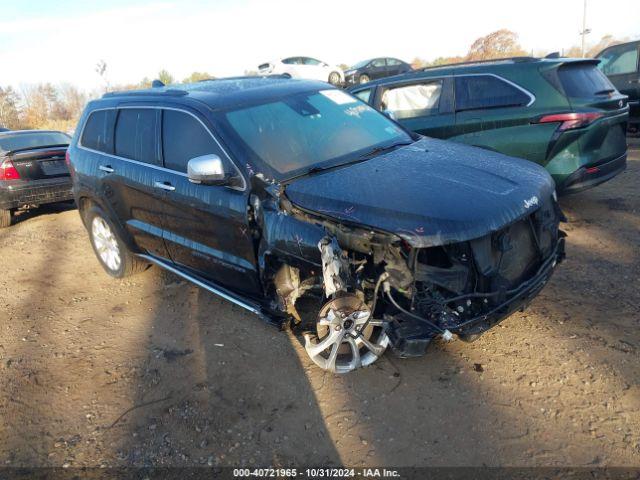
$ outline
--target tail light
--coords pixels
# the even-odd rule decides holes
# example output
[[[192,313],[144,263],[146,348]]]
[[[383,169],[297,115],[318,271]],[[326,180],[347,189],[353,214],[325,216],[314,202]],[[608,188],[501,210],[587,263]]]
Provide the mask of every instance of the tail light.
[[[595,112],[576,112],[572,113],[566,113],[546,115],[540,118],[536,123],[561,123],[557,130],[562,131],[581,128],[589,125],[599,118],[603,117],[603,113]]]
[[[5,159],[0,165],[0,180],[16,180],[21,178],[19,173],[13,164],[10,159]]]
[[[68,150],[66,150],[65,155],[65,162],[68,168],[69,167],[71,166],[71,162],[70,155]]]

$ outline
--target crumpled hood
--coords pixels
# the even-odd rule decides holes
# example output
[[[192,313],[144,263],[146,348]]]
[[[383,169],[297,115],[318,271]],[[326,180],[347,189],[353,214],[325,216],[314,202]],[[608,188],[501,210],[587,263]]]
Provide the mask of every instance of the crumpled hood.
[[[483,236],[537,210],[541,204],[549,201],[555,188],[554,182],[543,167],[528,161],[477,148],[435,139],[424,138],[412,144],[363,162],[298,179],[286,186],[286,194],[290,201],[301,208],[343,221],[398,234],[416,248],[465,241]]]

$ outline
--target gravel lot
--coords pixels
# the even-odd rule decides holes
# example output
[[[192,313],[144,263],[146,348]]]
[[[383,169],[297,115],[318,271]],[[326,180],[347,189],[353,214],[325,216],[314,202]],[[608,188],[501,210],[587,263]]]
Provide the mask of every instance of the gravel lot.
[[[640,151],[635,147],[627,171],[607,184],[561,201],[568,219],[567,260],[526,313],[514,315],[473,344],[458,342],[434,345],[426,357],[401,361],[389,353],[372,367],[346,376],[335,376],[317,369],[307,358],[299,338],[271,327],[232,305],[155,268],[125,281],[113,280],[100,270],[76,211],[56,206],[21,215],[16,226],[0,231],[0,463],[9,466],[232,465],[312,465],[387,466],[457,465],[578,466],[583,465],[640,466]]]

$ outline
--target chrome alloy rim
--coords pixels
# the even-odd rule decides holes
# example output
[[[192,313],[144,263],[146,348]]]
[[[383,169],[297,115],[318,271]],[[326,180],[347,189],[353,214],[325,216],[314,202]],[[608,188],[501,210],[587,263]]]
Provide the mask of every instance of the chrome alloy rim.
[[[111,229],[105,220],[100,217],[95,217],[92,222],[92,239],[96,250],[103,263],[111,270],[115,272],[120,268],[121,262],[121,258],[118,243]]]
[[[383,320],[370,319],[371,313],[366,304],[353,295],[334,299],[326,304],[320,311],[316,326],[318,335],[315,339],[310,335],[305,335],[305,348],[312,361],[321,368],[336,373],[347,373],[358,368],[370,365],[376,361],[384,352],[388,346],[389,340],[383,329]]]

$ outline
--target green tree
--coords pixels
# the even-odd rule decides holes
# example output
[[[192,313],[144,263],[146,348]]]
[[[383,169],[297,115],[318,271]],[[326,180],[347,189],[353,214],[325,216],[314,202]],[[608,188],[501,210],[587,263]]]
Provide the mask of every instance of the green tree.
[[[214,79],[215,79],[215,77],[206,72],[200,72],[194,71],[187,77],[183,79],[182,83],[195,83],[199,81]]]
[[[158,73],[158,77],[157,77],[160,81],[166,85],[168,85],[174,83],[174,78],[167,70],[163,69]]]

